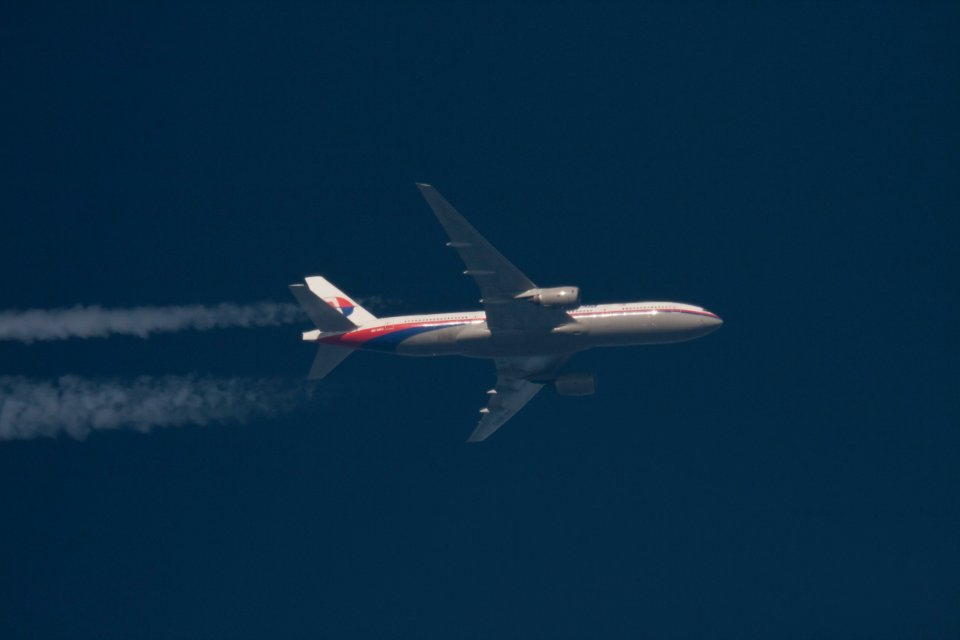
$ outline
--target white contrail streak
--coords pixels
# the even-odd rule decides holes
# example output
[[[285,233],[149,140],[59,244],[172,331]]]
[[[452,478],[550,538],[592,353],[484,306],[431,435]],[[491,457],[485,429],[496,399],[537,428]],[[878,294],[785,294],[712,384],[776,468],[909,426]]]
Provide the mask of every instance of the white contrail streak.
[[[188,330],[207,330],[216,328],[272,326],[304,320],[304,315],[296,305],[261,302],[247,305],[224,303],[212,306],[195,305],[181,306],[144,306],[132,308],[109,309],[98,306],[81,306],[47,310],[37,309],[0,312],[0,340],[17,340],[25,343],[73,338],[89,338],[116,335],[128,335],[145,338],[154,333]]]
[[[76,439],[84,439],[91,431],[125,428],[143,432],[159,427],[244,421],[251,418],[268,416],[291,410],[311,393],[311,388],[299,381],[290,380],[206,377],[197,375],[175,376],[142,376],[131,380],[89,379],[68,375],[55,380],[34,380],[18,376],[0,376],[0,440],[26,439],[55,436],[64,433]]]

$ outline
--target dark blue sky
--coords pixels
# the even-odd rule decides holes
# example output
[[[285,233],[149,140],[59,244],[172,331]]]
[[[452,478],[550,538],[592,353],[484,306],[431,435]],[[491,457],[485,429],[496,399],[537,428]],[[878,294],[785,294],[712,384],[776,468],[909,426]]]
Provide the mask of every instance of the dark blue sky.
[[[670,347],[592,352],[573,362],[600,375],[602,392],[590,399],[559,398],[547,391],[484,446],[464,445],[494,374],[486,361],[353,356],[324,385],[325,395],[287,417],[244,424],[96,434],[83,443],[66,439],[0,443],[0,638],[245,638],[388,637],[951,638],[960,636],[960,514],[957,242],[960,11],[956,4],[590,5],[380,7],[246,4],[36,9],[24,2],[0,13],[0,288],[4,309],[287,300],[286,284],[320,272],[352,294],[392,297],[387,313],[474,308],[478,296],[412,182],[431,181],[532,279],[544,285],[578,284],[589,302],[667,298],[703,304],[726,319],[722,330],[700,341]],[[0,374],[50,379],[69,372],[91,377],[175,373],[299,378],[313,357],[296,327],[0,346]]]

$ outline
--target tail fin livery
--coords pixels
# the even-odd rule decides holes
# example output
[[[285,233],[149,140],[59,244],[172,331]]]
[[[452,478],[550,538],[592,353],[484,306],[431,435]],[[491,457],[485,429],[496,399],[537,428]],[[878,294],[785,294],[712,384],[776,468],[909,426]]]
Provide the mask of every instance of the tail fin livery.
[[[356,325],[345,316],[319,298],[303,284],[294,284],[289,286],[290,291],[318,329],[322,332],[340,332],[355,329]]]
[[[355,325],[362,326],[373,322],[378,319],[354,300],[327,280],[321,276],[312,276],[305,278],[307,286],[311,292],[321,299]]]
[[[299,284],[289,285],[289,289],[306,313],[321,332],[336,332],[349,331],[358,327],[375,321],[377,318],[344,293],[321,276],[312,276],[305,279],[307,285]]]

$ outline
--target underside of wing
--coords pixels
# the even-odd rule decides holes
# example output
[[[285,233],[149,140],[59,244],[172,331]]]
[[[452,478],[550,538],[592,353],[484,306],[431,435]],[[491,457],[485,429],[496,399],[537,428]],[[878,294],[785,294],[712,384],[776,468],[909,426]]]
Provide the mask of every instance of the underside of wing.
[[[479,442],[485,440],[517,413],[542,389],[548,377],[553,375],[570,356],[554,356],[505,358],[496,358],[497,380],[496,386],[488,392],[490,399],[486,407],[481,410],[482,417],[467,442]]]
[[[522,380],[498,380],[492,399],[485,408],[481,410],[483,415],[479,423],[467,441],[472,442],[481,442],[491,435],[511,418],[542,389],[543,385]]]
[[[456,250],[466,266],[465,275],[472,276],[480,289],[490,331],[548,329],[572,321],[562,309],[544,307],[516,297],[537,288],[535,284],[492,245],[432,186],[424,184],[416,184],[449,237],[448,245]]]

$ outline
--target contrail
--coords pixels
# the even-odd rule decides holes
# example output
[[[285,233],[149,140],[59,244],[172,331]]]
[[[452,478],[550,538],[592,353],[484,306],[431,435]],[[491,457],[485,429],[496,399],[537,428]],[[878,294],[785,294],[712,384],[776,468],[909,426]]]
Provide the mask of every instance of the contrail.
[[[159,427],[244,421],[251,418],[268,416],[292,410],[311,393],[312,387],[298,380],[220,378],[195,375],[177,376],[142,376],[131,380],[91,379],[68,375],[54,381],[34,380],[18,376],[0,376],[0,440],[26,439],[55,436],[64,433],[76,439],[84,439],[91,431],[125,428],[143,432]]]
[[[47,310],[36,309],[0,312],[0,340],[17,340],[25,343],[73,338],[105,337],[112,335],[128,335],[145,338],[154,333],[188,330],[207,330],[216,328],[272,326],[304,320],[305,316],[297,305],[260,302],[247,305],[224,303],[212,306],[197,305],[179,306],[144,306],[131,308],[109,309],[94,305]]]

